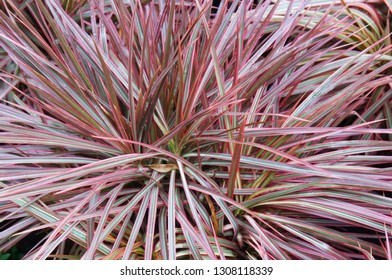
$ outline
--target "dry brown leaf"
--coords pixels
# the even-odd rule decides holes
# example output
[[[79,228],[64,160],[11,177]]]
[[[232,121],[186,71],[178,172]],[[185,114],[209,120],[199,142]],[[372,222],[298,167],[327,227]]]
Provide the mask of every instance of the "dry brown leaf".
[[[149,167],[149,168],[155,171],[162,173],[167,173],[173,170],[177,170],[178,168],[179,167],[175,164],[152,164],[147,166]]]

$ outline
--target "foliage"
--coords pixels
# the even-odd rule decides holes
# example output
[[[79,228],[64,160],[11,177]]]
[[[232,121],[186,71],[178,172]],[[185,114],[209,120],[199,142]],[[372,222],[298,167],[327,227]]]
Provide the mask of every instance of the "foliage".
[[[18,251],[18,248],[14,246],[9,251],[4,253],[2,252],[0,252],[0,260],[19,260],[23,258],[23,254],[22,253]]]
[[[4,1],[0,17],[0,62],[1,66],[0,123],[0,251],[6,251],[33,232],[42,234],[43,238],[26,254],[25,259],[356,259],[391,258],[388,236],[392,233],[391,163],[392,115],[390,15],[382,1],[372,5],[365,1],[270,1],[224,1],[215,9],[210,1],[161,0],[153,1],[9,1]]]

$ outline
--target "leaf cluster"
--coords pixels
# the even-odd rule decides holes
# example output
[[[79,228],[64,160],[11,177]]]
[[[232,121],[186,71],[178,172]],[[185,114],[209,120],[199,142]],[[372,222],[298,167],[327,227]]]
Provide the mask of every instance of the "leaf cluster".
[[[392,232],[391,162],[392,116],[390,13],[382,2],[311,0],[224,1],[214,8],[213,1],[136,1],[47,1],[39,0],[17,1],[3,1],[0,13],[0,225],[0,251],[6,251],[32,233],[40,233],[43,237],[23,258],[28,259],[379,259],[392,259],[389,239]]]

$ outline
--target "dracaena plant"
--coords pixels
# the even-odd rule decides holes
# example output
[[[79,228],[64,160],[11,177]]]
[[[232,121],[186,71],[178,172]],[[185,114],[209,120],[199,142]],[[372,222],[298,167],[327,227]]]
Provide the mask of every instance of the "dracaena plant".
[[[0,251],[5,252],[36,233],[40,238],[23,259],[382,259],[391,258],[390,239],[392,222],[391,117],[392,90],[390,28],[390,14],[384,2],[352,1],[223,1],[215,8],[212,1],[159,0],[153,1],[2,1],[0,16],[0,62],[1,66],[0,123]]]

